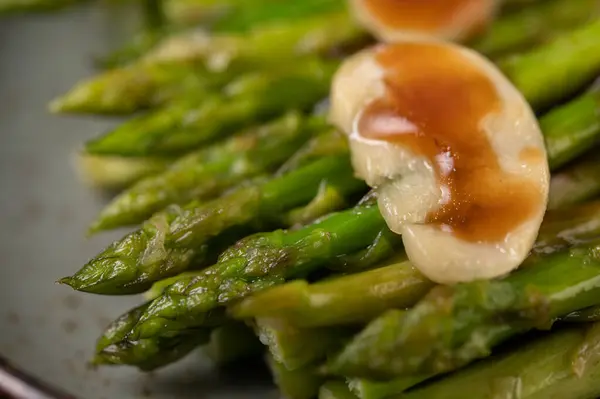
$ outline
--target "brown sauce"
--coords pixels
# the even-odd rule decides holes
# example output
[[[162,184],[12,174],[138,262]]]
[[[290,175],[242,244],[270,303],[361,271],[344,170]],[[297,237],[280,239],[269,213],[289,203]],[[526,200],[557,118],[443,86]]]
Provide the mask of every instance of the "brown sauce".
[[[541,199],[541,192],[531,181],[503,170],[482,126],[482,119],[500,110],[501,102],[494,85],[487,76],[462,55],[446,47],[434,44],[405,43],[378,47],[375,60],[384,68],[386,92],[383,97],[372,102],[360,114],[358,124],[359,134],[366,138],[382,140],[407,147],[414,153],[428,158],[435,167],[440,186],[446,188],[448,199],[440,209],[428,215],[427,222],[452,231],[457,237],[474,242],[498,242],[533,215]]]
[[[379,22],[388,27],[393,28],[399,27],[418,30],[433,31],[447,25],[468,7],[473,9],[473,11],[484,17],[489,13],[487,9],[490,5],[488,0],[362,0],[367,11],[371,13]]]

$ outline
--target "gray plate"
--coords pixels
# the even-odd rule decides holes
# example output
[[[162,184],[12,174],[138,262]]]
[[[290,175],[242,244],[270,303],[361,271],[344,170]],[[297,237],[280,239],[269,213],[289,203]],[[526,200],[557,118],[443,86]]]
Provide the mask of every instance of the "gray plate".
[[[104,246],[123,232],[85,239],[84,234],[87,225],[102,206],[105,199],[79,182],[72,165],[73,154],[84,140],[111,126],[110,121],[87,118],[61,118],[48,115],[46,105],[51,98],[63,92],[80,79],[92,74],[91,56],[105,52],[119,35],[114,11],[91,6],[83,6],[53,15],[18,17],[0,20],[0,219],[2,228],[0,233],[0,353],[18,367],[81,398],[89,399],[150,397],[156,398],[273,398],[278,396],[269,385],[264,373],[254,371],[256,366],[232,372],[218,371],[199,354],[193,354],[181,363],[149,375],[127,368],[92,370],[86,366],[97,336],[110,320],[142,300],[135,297],[108,298],[76,293],[53,283],[57,278],[70,274]]]

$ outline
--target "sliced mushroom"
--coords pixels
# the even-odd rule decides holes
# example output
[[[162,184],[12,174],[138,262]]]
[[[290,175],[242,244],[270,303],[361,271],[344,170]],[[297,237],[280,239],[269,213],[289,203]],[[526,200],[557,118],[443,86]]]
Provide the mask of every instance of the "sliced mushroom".
[[[455,41],[463,41],[484,29],[491,21],[497,9],[498,1],[494,0],[350,0],[351,9],[356,20],[366,29],[379,39],[386,42],[391,42],[415,38],[437,38]]]
[[[378,205],[389,227],[402,236],[409,259],[428,277],[438,283],[451,283],[502,276],[520,265],[532,248],[546,209],[549,183],[549,171],[543,137],[533,112],[521,94],[495,66],[477,53],[454,44],[426,41],[408,41],[390,45],[381,45],[361,52],[344,63],[334,78],[331,96],[330,120],[349,136],[353,165],[357,174],[379,193]]]

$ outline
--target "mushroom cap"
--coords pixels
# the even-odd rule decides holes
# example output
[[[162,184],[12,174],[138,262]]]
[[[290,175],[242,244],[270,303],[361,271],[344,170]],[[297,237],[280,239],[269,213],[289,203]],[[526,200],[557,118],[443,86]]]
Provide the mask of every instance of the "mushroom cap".
[[[496,13],[499,1],[495,0],[350,0],[350,6],[355,19],[367,30],[380,40],[386,42],[394,42],[402,40],[421,39],[439,39],[455,41],[464,41],[482,30],[489,24]]]
[[[357,175],[378,191],[378,205],[390,229],[402,235],[406,251],[413,264],[430,279],[439,283],[452,283],[492,278],[504,275],[519,266],[527,256],[534,243],[546,209],[550,176],[543,137],[534,114],[526,100],[507,78],[489,61],[475,52],[458,45],[447,43],[420,42],[424,45],[440,46],[460,56],[487,77],[495,89],[501,107],[486,115],[479,122],[503,172],[524,180],[536,193],[533,211],[526,218],[496,241],[466,239],[443,227],[428,220],[428,215],[440,209],[447,202],[449,193],[440,182],[439,174],[432,160],[399,143],[378,139],[367,138],[360,134],[358,122],[362,113],[370,103],[386,95],[385,68],[377,62],[376,53],[382,46],[367,49],[350,58],[341,66],[333,80],[331,95],[330,121],[349,136],[353,167]],[[383,121],[380,130],[398,131],[404,128],[410,129],[409,122],[400,115]]]

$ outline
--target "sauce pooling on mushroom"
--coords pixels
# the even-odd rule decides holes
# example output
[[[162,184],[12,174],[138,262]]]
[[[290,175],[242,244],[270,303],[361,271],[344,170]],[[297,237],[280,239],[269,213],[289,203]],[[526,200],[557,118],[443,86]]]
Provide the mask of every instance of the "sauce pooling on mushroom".
[[[477,12],[490,1],[485,0],[362,0],[366,9],[378,19],[381,23],[386,25],[391,28],[402,27],[409,29],[432,30],[436,30],[452,21],[453,19],[460,18],[460,14],[466,10],[471,9]]]
[[[463,40],[483,30],[490,21],[496,10],[497,0],[352,0],[353,11],[357,19],[370,31],[384,41],[392,42],[397,40],[400,36],[412,33],[453,40]]]
[[[359,135],[368,139],[381,140],[407,148],[416,155],[426,157],[435,170],[442,194],[441,206],[427,215],[426,221],[469,242],[497,242],[534,215],[543,199],[540,190],[527,179],[505,171],[498,160],[498,156],[483,128],[484,121],[489,115],[497,113],[501,106],[496,87],[484,73],[458,53],[436,44],[404,43],[380,47],[375,53],[375,59],[384,72],[385,95],[369,103],[358,116],[355,126]]]

